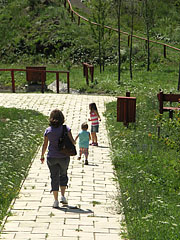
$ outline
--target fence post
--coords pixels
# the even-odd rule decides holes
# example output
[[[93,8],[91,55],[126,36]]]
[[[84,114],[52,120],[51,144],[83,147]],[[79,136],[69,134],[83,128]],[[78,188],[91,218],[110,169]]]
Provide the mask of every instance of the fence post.
[[[74,20],[73,11],[71,11],[71,20],[73,23]]]
[[[130,35],[128,35],[128,48],[130,45]]]
[[[83,75],[85,78],[86,74],[86,67],[84,63],[83,64]]]
[[[93,83],[94,75],[94,66],[91,66],[90,69],[91,79],[92,84]]]
[[[78,25],[80,25],[80,16],[78,16]]]
[[[69,76],[69,72],[67,72],[67,90],[69,94],[70,92],[70,85]]]
[[[15,83],[14,74],[14,70],[11,70],[11,74],[12,84],[12,92],[15,93]]]
[[[58,94],[59,92],[59,74],[60,73],[56,72],[56,88]]]
[[[44,71],[39,72],[41,73],[41,88],[42,86],[41,92],[44,93],[44,75],[43,77]]]
[[[178,86],[177,90],[179,91],[180,87],[180,63],[179,65],[179,75],[178,82]]]
[[[164,58],[166,58],[166,45],[164,45]]]
[[[130,92],[126,92],[126,97],[130,97]]]
[[[89,85],[88,74],[88,68],[89,67],[85,66],[85,72],[86,80],[86,84]]]
[[[160,126],[159,125],[157,126],[158,132],[158,140],[160,137]]]

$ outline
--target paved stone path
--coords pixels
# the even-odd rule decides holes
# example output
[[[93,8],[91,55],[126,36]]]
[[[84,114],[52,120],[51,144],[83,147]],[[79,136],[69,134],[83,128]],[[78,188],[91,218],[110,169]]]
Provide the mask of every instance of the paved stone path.
[[[49,171],[46,164],[40,164],[40,158],[41,150],[38,151],[34,159],[27,178],[24,182],[18,198],[14,201],[10,216],[8,217],[1,235],[0,239],[33,240],[45,239],[50,240],[76,240],[80,239],[87,240],[117,240],[121,239],[119,234],[121,230],[121,221],[123,218],[117,211],[116,201],[117,189],[113,180],[114,175],[112,165],[111,166],[109,143],[103,113],[105,109],[104,103],[115,99],[113,97],[103,96],[60,94],[0,94],[0,106],[13,107],[25,109],[33,109],[39,111],[48,116],[53,109],[58,108],[62,110],[66,119],[66,124],[70,126],[74,137],[79,132],[81,123],[88,120],[89,114],[88,104],[95,101],[102,118],[100,125],[100,131],[98,135],[99,147],[90,146],[89,153],[89,166],[84,165],[76,157],[72,157],[68,172],[69,174],[69,187],[66,193],[69,205],[69,207],[62,206],[58,209],[52,209],[53,197],[50,193],[50,182]]]

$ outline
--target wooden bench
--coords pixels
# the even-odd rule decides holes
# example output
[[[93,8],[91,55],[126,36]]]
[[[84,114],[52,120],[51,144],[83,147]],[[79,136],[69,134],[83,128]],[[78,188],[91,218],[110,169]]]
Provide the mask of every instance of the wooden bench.
[[[174,102],[180,103],[180,94],[171,94],[173,93],[168,94],[164,94],[163,91],[160,91],[157,95],[159,102],[159,113],[162,114],[164,113],[162,112],[169,112],[169,118],[173,118],[173,112],[176,111],[180,111],[180,107],[173,107],[172,108],[171,103]],[[166,106],[165,108],[164,103],[165,102],[169,102],[170,104],[170,106]]]

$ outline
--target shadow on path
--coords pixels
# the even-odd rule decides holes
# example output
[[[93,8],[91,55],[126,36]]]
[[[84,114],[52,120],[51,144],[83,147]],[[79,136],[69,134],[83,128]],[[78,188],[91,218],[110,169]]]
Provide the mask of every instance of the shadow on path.
[[[64,206],[56,208],[54,209],[60,210],[66,212],[71,212],[79,214],[87,214],[94,213],[92,210],[88,209],[84,210],[80,208],[76,207],[78,206],[73,206],[65,205]]]

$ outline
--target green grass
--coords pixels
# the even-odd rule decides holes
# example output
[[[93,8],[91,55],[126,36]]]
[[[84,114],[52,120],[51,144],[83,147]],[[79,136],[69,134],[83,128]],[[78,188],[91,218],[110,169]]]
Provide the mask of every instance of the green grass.
[[[121,194],[119,197],[120,209],[123,207],[128,234],[126,239],[141,240],[167,240],[179,239],[180,229],[179,218],[180,204],[180,168],[179,145],[179,115],[174,120],[169,122],[168,117],[168,113],[164,113],[161,121],[159,120],[157,94],[160,87],[166,92],[176,92],[177,84],[177,73],[172,67],[147,73],[139,71],[136,72],[134,80],[128,86],[132,96],[137,98],[136,111],[136,123],[130,123],[128,128],[124,127],[123,124],[116,121],[117,114],[116,111],[116,102],[108,103],[105,115],[107,119],[107,126],[112,146],[112,159],[116,172]],[[161,125],[161,135],[158,140],[157,126]],[[125,96],[125,92],[121,95]]]
[[[0,107],[0,147],[1,151],[0,158],[0,223],[5,215],[9,206],[11,202],[17,195],[22,181],[25,177],[32,160],[39,146],[42,141],[44,126],[47,125],[47,118],[41,114],[35,111],[27,110],[21,110],[13,108],[7,108]]]
[[[95,93],[102,94],[116,95],[123,94],[127,91],[129,91],[133,94],[137,95],[137,92],[144,94],[144,91],[148,90],[150,95],[152,91],[150,89],[156,89],[157,93],[160,88],[166,91],[177,91],[178,82],[179,66],[175,57],[177,55],[174,55],[175,60],[169,59],[164,59],[159,63],[151,65],[151,71],[147,72],[143,62],[134,62],[133,67],[133,80],[130,79],[129,66],[126,62],[122,64],[121,79],[120,85],[117,82],[117,65],[108,65],[105,67],[105,71],[100,74],[99,67],[95,66],[94,78],[94,82],[91,83],[89,74],[89,86],[87,86],[85,77],[83,75],[83,65],[73,66],[70,70],[70,87],[78,90],[81,92]],[[21,72],[15,72],[15,84],[18,92],[18,88],[21,88],[27,84],[26,77],[25,73]],[[0,83],[4,86],[11,86],[11,77],[10,72],[0,72]],[[65,66],[57,64],[53,65],[49,64],[45,65],[47,70],[67,70]],[[56,80],[55,74],[47,73],[46,82],[47,86],[51,83]],[[21,68],[25,70],[26,66],[12,64],[14,65],[5,64],[7,65],[0,65],[0,68]],[[59,78],[62,82],[66,83],[66,74],[60,74]]]

